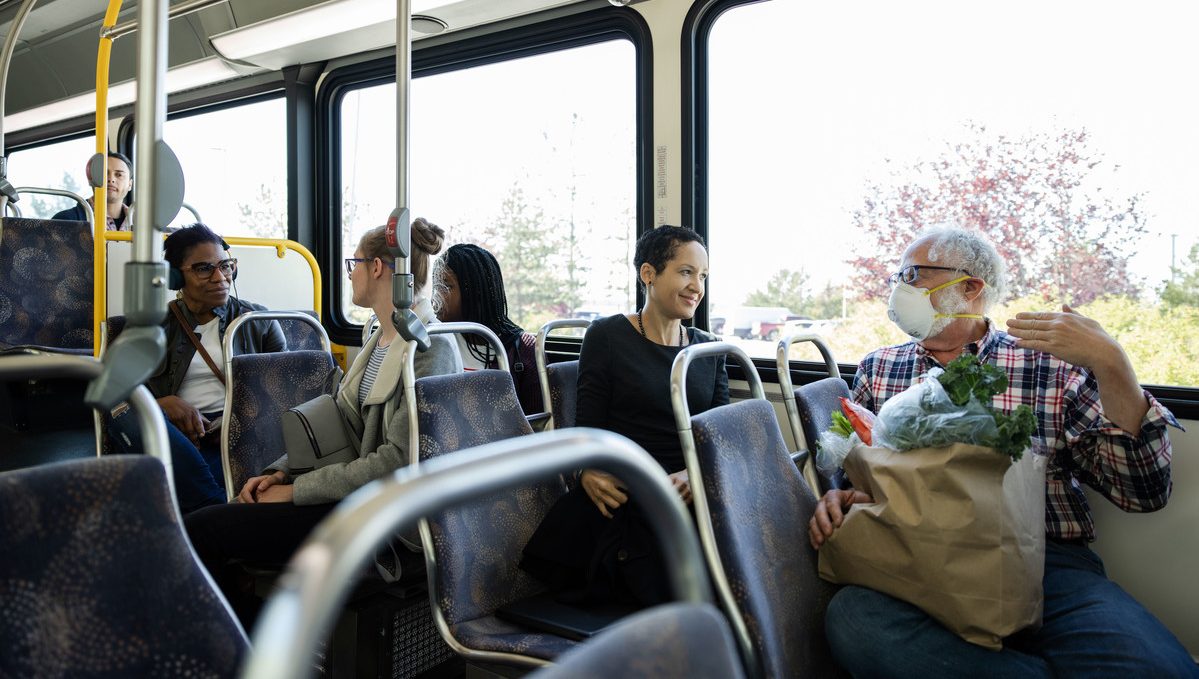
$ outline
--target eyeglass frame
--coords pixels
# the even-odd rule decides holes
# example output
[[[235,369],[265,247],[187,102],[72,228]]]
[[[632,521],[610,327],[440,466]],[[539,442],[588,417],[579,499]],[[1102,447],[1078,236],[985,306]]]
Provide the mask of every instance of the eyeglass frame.
[[[909,265],[902,268],[897,272],[890,274],[886,280],[890,287],[894,287],[900,282],[911,284],[920,279],[920,269],[947,271],[961,271],[971,278],[975,278],[968,270],[958,267],[948,267],[929,265]],[[909,277],[904,274],[909,271],[913,272]]]
[[[228,278],[235,274],[237,270],[238,258],[227,258],[220,260],[216,265],[209,262],[199,262],[182,268],[182,270],[190,272],[201,280],[211,280],[214,274],[219,270],[222,272],[222,276]],[[197,267],[211,267],[207,274],[197,271]],[[228,271],[223,271],[227,263],[228,265]]]
[[[386,261],[379,257],[371,258],[345,258],[344,262],[346,266],[347,275],[352,275],[354,269],[358,263],[363,263],[379,259],[382,261],[394,270],[395,266],[394,261]]]

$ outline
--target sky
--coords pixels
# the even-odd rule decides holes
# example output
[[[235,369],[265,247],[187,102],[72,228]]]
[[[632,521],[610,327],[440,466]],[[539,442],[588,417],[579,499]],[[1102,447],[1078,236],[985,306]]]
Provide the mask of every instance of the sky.
[[[816,285],[840,281],[849,273],[843,257],[863,247],[849,228],[849,215],[862,201],[865,180],[884,177],[888,159],[897,165],[935,156],[968,120],[1013,136],[1055,129],[1085,127],[1092,133],[1091,149],[1104,156],[1104,188],[1120,196],[1144,191],[1148,233],[1132,263],[1134,272],[1155,284],[1169,273],[1170,234],[1176,234],[1180,260],[1199,236],[1199,215],[1191,208],[1199,178],[1199,94],[1192,75],[1199,51],[1193,32],[1199,13],[1194,3],[1041,2],[1024,0],[1004,3],[859,1],[829,3],[770,2],[735,8],[718,20],[711,37],[711,220],[713,302],[736,304],[778,269],[804,267]],[[764,238],[779,247],[761,247]]]
[[[1190,76],[1199,53],[1193,34],[1197,12],[1190,3],[1036,2],[982,3],[863,1],[817,4],[778,0],[733,8],[716,21],[711,44],[710,240],[712,247],[711,301],[718,306],[737,305],[781,268],[804,268],[817,288],[846,278],[845,257],[865,247],[849,227],[849,214],[861,203],[865,181],[884,177],[888,168],[936,156],[969,120],[1010,136],[1084,126],[1092,133],[1091,149],[1105,158],[1099,172],[1105,189],[1117,196],[1143,192],[1148,232],[1132,265],[1152,288],[1168,273],[1172,233],[1180,260],[1199,236],[1199,218],[1190,207],[1199,178],[1199,93]],[[468,240],[495,220],[508,190],[519,183],[546,213],[547,228],[561,228],[572,217],[584,236],[593,279],[584,306],[609,312],[628,304],[611,289],[629,278],[615,263],[626,251],[615,237],[627,233],[635,199],[634,52],[629,42],[612,42],[416,80],[413,85],[412,208],[450,231],[451,240]],[[189,173],[187,200],[224,234],[244,233],[240,205],[279,215],[280,206],[263,205],[261,186],[281,197],[287,169],[281,99],[169,122],[165,133]],[[343,101],[343,174],[361,213],[354,233],[383,221],[394,203],[394,124],[391,86],[353,93]],[[93,142],[86,139],[14,155],[9,173],[21,184],[59,183],[63,168],[82,168]]]

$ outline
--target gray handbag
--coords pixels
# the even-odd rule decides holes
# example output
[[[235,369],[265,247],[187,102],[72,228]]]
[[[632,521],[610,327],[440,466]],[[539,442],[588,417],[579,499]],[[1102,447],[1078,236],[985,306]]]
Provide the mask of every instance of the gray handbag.
[[[288,468],[294,476],[332,464],[348,462],[358,458],[358,443],[353,433],[347,431],[334,397],[326,394],[289,409],[282,416],[283,437],[288,460]]]

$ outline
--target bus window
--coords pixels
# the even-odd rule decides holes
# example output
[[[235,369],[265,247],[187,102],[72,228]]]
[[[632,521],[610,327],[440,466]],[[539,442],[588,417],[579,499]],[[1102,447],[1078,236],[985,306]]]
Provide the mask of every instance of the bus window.
[[[252,103],[226,107],[168,120],[164,127],[164,137],[180,160],[186,179],[185,202],[196,208],[205,223],[223,236],[286,238],[288,214],[286,124],[285,101],[282,96]],[[186,210],[181,210],[170,226],[177,227],[192,223],[196,218]]]
[[[954,3],[905,4],[868,0],[854,3],[764,3],[735,6],[714,19],[708,39],[708,143],[707,187],[712,279],[711,316],[726,336],[739,336],[753,356],[773,357],[772,333],[818,328],[841,363],[855,364],[873,348],[906,340],[885,318],[886,274],[895,268],[902,248],[923,225],[952,224],[982,229],[996,243],[1011,269],[1011,294],[990,313],[997,326],[1021,310],[1058,310],[1065,302],[1101,322],[1125,347],[1143,384],[1199,386],[1199,348],[1192,335],[1199,322],[1199,232],[1193,227],[1192,190],[1199,181],[1199,137],[1195,130],[1199,99],[1187,86],[1199,49],[1189,38],[1185,8],[1164,4],[1018,2],[997,6]]]
[[[413,217],[424,217],[447,230],[447,244],[472,241],[492,251],[503,267],[511,319],[533,331],[547,320],[587,313],[614,313],[632,308],[636,300],[630,268],[636,233],[636,98],[635,47],[625,39],[605,42],[413,79],[412,91],[411,207]],[[384,223],[395,203],[395,87],[390,84],[351,89],[340,99],[342,244],[345,257],[352,257],[360,236],[369,228]],[[353,323],[362,323],[370,311],[351,306],[349,284],[342,284],[342,315]]]
[[[13,185],[67,190],[87,198],[93,196],[84,171],[87,161],[94,154],[95,142],[94,137],[82,137],[13,152],[9,158],[8,176]],[[17,205],[23,216],[48,219],[58,212],[73,207],[74,201],[56,196],[31,194],[22,196]]]

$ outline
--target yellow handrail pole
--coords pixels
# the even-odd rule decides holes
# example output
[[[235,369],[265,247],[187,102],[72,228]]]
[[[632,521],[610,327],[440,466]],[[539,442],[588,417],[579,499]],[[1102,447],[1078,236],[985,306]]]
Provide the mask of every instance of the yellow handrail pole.
[[[109,70],[112,40],[108,33],[116,24],[123,0],[110,0],[101,29],[96,64],[96,110],[95,114],[96,152],[100,158],[100,185],[93,188],[93,205],[102,210],[103,218],[95,217],[93,227],[94,266],[93,287],[94,291],[93,306],[93,352],[96,357],[100,355],[101,337],[101,325],[107,316],[106,241],[104,236],[107,226],[107,133]]]
[[[273,239],[250,237],[237,237],[232,236],[223,238],[229,245],[268,247],[274,248],[278,259],[284,258],[288,250],[295,252],[305,259],[310,269],[314,286],[313,309],[317,314],[319,319],[322,312],[322,275],[318,264],[313,254],[303,245],[295,241],[284,239]],[[104,231],[101,235],[101,240],[108,242],[132,242],[132,232]]]

